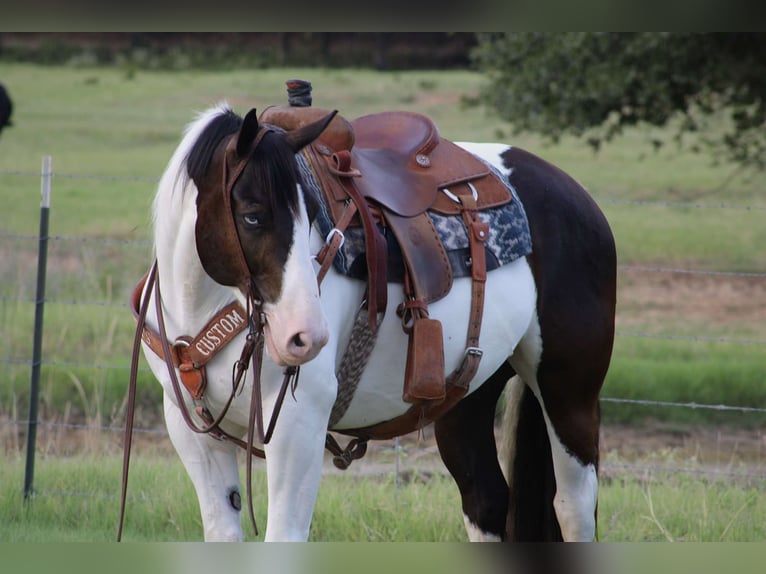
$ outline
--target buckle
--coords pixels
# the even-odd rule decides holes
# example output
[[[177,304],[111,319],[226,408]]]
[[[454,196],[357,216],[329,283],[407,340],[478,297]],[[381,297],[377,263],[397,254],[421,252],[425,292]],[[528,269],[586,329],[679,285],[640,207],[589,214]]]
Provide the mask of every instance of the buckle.
[[[182,350],[191,347],[191,342],[185,337],[176,339],[171,345],[171,349],[173,356],[174,362],[178,368],[188,357],[182,357]]]
[[[481,348],[477,347],[467,347],[465,351],[465,355],[469,355],[474,356],[481,358],[483,355],[483,351]]]
[[[331,229],[326,238],[325,242],[328,246],[332,240],[334,235],[336,234],[340,235],[341,240],[338,250],[342,247],[345,241],[345,236],[343,232],[337,228]]]

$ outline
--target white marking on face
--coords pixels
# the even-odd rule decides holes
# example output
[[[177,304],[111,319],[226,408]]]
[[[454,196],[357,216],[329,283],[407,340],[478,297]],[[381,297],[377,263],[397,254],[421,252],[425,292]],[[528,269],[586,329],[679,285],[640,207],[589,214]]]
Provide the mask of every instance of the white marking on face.
[[[287,259],[282,284],[282,291],[276,303],[263,305],[267,317],[266,336],[267,350],[273,361],[281,365],[299,365],[309,361],[317,355],[329,339],[329,332],[325,315],[321,306],[316,276],[309,247],[310,226],[301,190],[299,188],[300,212],[295,221],[292,247]]]

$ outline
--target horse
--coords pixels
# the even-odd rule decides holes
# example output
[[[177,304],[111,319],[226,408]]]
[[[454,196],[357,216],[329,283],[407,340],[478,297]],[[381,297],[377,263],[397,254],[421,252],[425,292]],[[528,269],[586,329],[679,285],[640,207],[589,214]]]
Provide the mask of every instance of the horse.
[[[12,126],[11,117],[13,109],[13,103],[7,90],[4,85],[0,82],[0,133],[6,127]]]
[[[243,540],[237,448],[264,455],[267,479],[266,541],[307,541],[322,474],[325,447],[334,446],[341,462],[362,454],[368,438],[380,436],[362,430],[382,428],[395,437],[398,427],[386,424],[414,412],[417,429],[431,422],[441,458],[459,489],[467,537],[472,541],[589,541],[597,539],[600,391],[609,366],[613,344],[616,282],[615,243],[605,216],[583,187],[566,173],[530,152],[504,144],[456,142],[457,146],[493,169],[516,194],[528,220],[532,249],[529,254],[485,272],[480,350],[465,347],[474,284],[472,277],[455,277],[448,294],[428,304],[428,318],[439,322],[444,336],[432,352],[443,356],[443,373],[458,371],[466,356],[479,354],[463,390],[448,408],[432,411],[402,398],[409,340],[393,305],[361,321],[374,323],[376,337],[352,398],[340,417],[330,420],[339,394],[338,367],[351,340],[361,304],[371,303],[368,283],[338,271],[333,265],[321,267],[316,255],[330,243],[315,224],[322,200],[309,190],[298,159],[332,124],[334,112],[293,129],[268,124],[252,108],[243,118],[222,102],[197,115],[186,129],[161,178],[152,207],[155,265],[134,294],[134,311],[139,320],[137,343],[164,391],[163,407],[168,434],[194,485],[198,498],[206,542]],[[384,300],[405,304],[402,283],[388,280],[382,287]],[[503,442],[495,443],[496,407],[504,395]],[[344,452],[329,433],[357,437]]]

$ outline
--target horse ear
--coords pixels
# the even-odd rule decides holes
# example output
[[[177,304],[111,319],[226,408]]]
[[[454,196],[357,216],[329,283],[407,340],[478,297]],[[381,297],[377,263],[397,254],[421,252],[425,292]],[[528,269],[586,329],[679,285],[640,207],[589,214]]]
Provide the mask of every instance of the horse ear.
[[[286,141],[295,154],[307,145],[313,142],[327,127],[337,113],[336,109],[322,118],[314,122],[294,130],[287,132],[284,137]]]
[[[238,137],[236,149],[237,153],[240,157],[246,156],[250,150],[259,128],[256,110],[254,107],[245,115]]]

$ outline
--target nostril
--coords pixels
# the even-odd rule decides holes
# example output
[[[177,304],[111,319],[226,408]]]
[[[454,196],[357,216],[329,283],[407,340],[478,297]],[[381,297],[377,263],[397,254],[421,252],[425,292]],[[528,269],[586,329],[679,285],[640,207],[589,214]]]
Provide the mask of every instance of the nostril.
[[[293,337],[292,342],[295,347],[301,348],[305,346],[307,346],[306,345],[301,336],[300,332]]]

